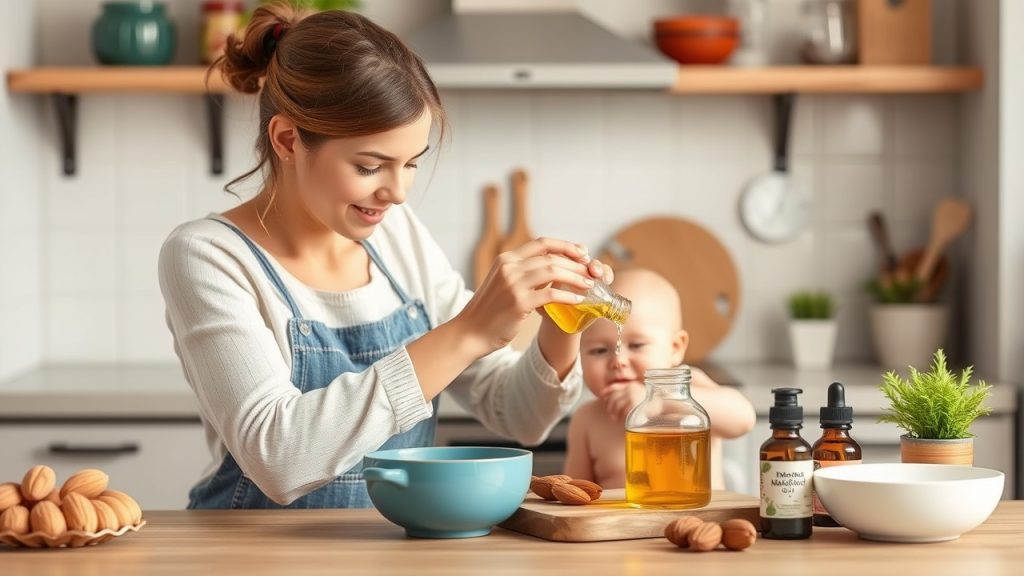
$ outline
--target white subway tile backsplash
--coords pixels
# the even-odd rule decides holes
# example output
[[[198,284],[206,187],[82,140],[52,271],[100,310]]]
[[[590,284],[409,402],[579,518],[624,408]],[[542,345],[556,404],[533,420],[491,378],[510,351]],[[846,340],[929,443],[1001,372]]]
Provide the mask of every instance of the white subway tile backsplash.
[[[117,361],[118,321],[120,312],[117,300],[114,296],[50,296],[48,300],[46,310],[46,361],[57,363],[102,363]]]
[[[532,106],[534,121],[533,140],[535,163],[538,169],[549,171],[577,168],[589,168],[604,161],[605,136],[604,123],[604,113],[601,94],[597,92],[580,94],[576,92],[546,91],[532,95]],[[608,158],[612,163],[616,159]]]
[[[117,195],[118,233],[124,235],[132,235],[160,233],[165,235],[188,218],[186,200],[187,173],[178,165],[155,161],[126,166],[121,170]]]
[[[769,96],[683,97],[655,93],[605,91],[455,91],[443,93],[452,127],[447,145],[424,160],[408,200],[458,270],[470,275],[471,256],[482,229],[482,188],[492,181],[500,186],[503,231],[511,211],[509,176],[520,165],[529,171],[529,219],[535,233],[586,243],[596,255],[614,233],[641,218],[669,215],[690,219],[717,235],[739,267],[743,300],[733,329],[713,355],[720,360],[790,359],[784,299],[796,289],[821,287],[833,291],[841,306],[839,357],[860,358],[871,356],[862,284],[877,266],[864,221],[869,210],[883,209],[890,218],[894,242],[902,246],[926,241],[931,208],[938,196],[956,193],[952,129],[956,109],[943,97],[799,96],[791,136],[791,179],[813,202],[811,226],[793,242],[770,246],[752,239],[738,219],[738,202],[745,186],[755,177],[772,169],[773,103]],[[170,229],[181,222],[234,207],[240,201],[221,190],[229,180],[252,167],[257,112],[254,98],[229,97],[225,111],[225,175],[209,174],[206,116],[202,100],[188,96],[91,96],[82,100],[91,115],[79,136],[91,146],[77,176],[68,179],[59,174],[54,142],[40,143],[54,165],[41,167],[44,257],[38,274],[45,282],[43,338],[47,361],[174,361],[156,280],[156,253]],[[258,177],[239,187],[243,201],[258,189]]]
[[[117,240],[113,230],[99,230],[94,234],[53,234],[47,238],[44,247],[47,253],[47,264],[45,276],[47,292],[51,297],[70,296],[112,297],[117,291]]]
[[[958,116],[954,97],[943,95],[929,95],[925,96],[909,96],[892,99],[893,153],[897,158],[921,158],[951,160],[955,152],[955,128]]]
[[[865,224],[870,212],[883,209],[885,188],[883,164],[879,162],[863,161],[843,161],[827,159],[822,168],[822,193],[818,196],[821,200],[820,206],[822,218],[829,223],[846,223],[859,226]]]
[[[885,140],[886,102],[882,97],[858,96],[830,96],[821,98],[822,114],[822,128],[820,132],[825,153],[831,155],[881,156],[885,151]]]
[[[835,355],[838,361],[868,361],[874,357],[874,353],[870,328],[870,299],[863,290],[857,290],[837,294],[837,333]]]

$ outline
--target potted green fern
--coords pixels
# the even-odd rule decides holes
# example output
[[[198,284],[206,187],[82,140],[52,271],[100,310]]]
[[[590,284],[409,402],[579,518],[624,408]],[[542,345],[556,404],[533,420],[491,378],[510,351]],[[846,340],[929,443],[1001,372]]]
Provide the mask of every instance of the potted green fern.
[[[935,353],[930,372],[921,372],[911,366],[909,378],[905,379],[892,370],[884,375],[881,390],[890,403],[889,411],[878,420],[895,424],[906,432],[901,438],[901,461],[907,463],[927,463],[973,465],[973,434],[968,430],[975,419],[991,412],[983,403],[990,393],[991,386],[982,381],[973,386],[969,384],[974,367],[966,367],[958,377],[948,369],[944,351],[940,348]]]
[[[836,334],[836,323],[834,319],[834,303],[829,293],[823,292],[802,291],[792,295],[788,301],[790,317],[789,329],[794,365],[800,368],[826,368],[832,364]]]

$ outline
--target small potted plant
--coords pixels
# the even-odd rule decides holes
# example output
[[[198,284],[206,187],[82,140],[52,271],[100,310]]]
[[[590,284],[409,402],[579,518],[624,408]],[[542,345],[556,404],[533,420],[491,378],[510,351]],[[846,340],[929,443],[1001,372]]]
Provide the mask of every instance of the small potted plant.
[[[795,366],[801,368],[827,368],[832,364],[836,334],[836,323],[834,319],[834,307],[832,297],[826,292],[801,291],[792,295],[789,300],[790,317],[789,330]]]
[[[920,282],[905,272],[899,272],[883,279],[872,279],[867,285],[867,290],[875,302],[871,309],[870,321],[873,339],[878,360],[884,369],[901,369],[906,366],[921,366],[929,364],[933,351],[944,345],[948,334],[949,314],[948,306],[933,299],[920,298],[922,287]]]
[[[958,377],[947,368],[946,356],[941,348],[935,352],[930,372],[920,372],[911,365],[909,378],[905,379],[892,370],[884,375],[881,390],[890,403],[890,409],[878,420],[895,424],[906,432],[901,438],[901,460],[905,463],[924,463],[973,465],[973,436],[968,430],[975,419],[991,412],[983,403],[990,393],[991,386],[982,381],[973,386],[969,384],[974,367],[966,367]]]

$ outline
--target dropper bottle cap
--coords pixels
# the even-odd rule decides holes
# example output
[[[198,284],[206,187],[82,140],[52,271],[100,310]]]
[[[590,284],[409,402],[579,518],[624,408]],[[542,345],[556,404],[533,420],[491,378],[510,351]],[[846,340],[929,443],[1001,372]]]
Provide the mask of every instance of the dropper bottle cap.
[[[833,382],[828,389],[828,395],[827,406],[820,407],[820,423],[822,428],[835,428],[848,427],[852,424],[853,418],[853,408],[845,404],[845,391],[842,384],[838,382]]]
[[[771,427],[801,427],[803,420],[803,408],[798,404],[797,395],[802,394],[802,389],[785,387],[787,388],[776,388],[771,390],[775,397],[774,404],[769,410],[769,420]]]

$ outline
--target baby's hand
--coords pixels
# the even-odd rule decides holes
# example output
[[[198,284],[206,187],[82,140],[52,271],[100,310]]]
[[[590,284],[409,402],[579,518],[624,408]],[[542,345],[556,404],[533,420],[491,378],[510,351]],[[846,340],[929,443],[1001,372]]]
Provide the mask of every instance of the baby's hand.
[[[642,401],[645,395],[645,390],[643,384],[633,383],[616,383],[608,386],[600,392],[599,399],[603,405],[608,416],[615,421],[625,421],[626,417],[631,410]]]

